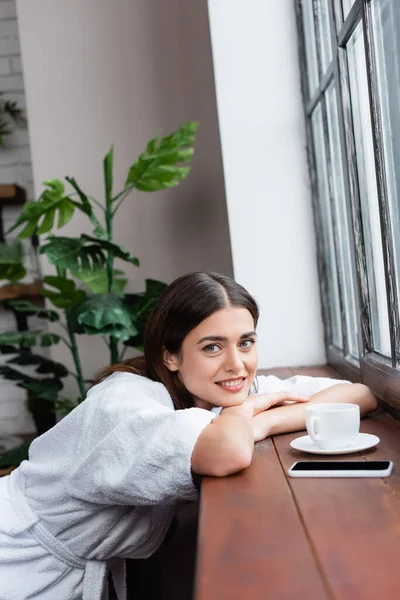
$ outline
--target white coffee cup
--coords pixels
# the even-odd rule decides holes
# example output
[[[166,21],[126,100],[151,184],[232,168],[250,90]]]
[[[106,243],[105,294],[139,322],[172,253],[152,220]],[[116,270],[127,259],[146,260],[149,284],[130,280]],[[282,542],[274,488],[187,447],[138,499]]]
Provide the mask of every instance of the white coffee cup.
[[[349,446],[357,437],[359,433],[360,421],[360,410],[358,405],[354,404],[332,403],[325,404],[311,404],[306,407],[306,425],[309,436],[320,449],[340,449]]]

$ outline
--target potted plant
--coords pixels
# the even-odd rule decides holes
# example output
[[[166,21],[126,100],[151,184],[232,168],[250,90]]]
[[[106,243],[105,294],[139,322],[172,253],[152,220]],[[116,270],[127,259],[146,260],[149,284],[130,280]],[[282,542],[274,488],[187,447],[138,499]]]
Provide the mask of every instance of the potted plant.
[[[121,361],[128,346],[142,351],[144,327],[151,310],[166,286],[163,282],[147,279],[145,291],[133,294],[124,293],[127,280],[123,271],[114,267],[115,258],[139,267],[139,260],[115,240],[113,226],[115,214],[133,189],[151,192],[176,186],[189,174],[198,122],[188,122],[166,138],[155,137],[148,142],[145,150],[130,167],[122,190],[115,192],[113,188],[113,147],[109,151],[103,160],[104,182],[104,201],[101,202],[84,192],[73,177],[66,177],[68,191],[63,181],[54,179],[44,182],[45,189],[39,199],[25,204],[16,222],[9,231],[19,230],[18,238],[23,239],[35,235],[48,236],[40,248],[40,254],[45,254],[55,270],[54,274],[43,278],[42,296],[54,307],[45,308],[26,300],[10,301],[12,308],[27,315],[35,315],[61,326],[63,335],[45,330],[11,331],[0,334],[0,353],[11,355],[6,364],[0,367],[0,374],[27,391],[28,407],[36,419],[37,430],[41,433],[53,424],[55,410],[65,414],[85,398],[87,388],[91,381],[84,379],[79,351],[79,335],[102,336],[109,347],[110,364]],[[53,232],[70,222],[76,210],[86,214],[92,231],[79,237],[62,237]],[[42,355],[41,348],[64,342],[73,357],[74,372],[68,371],[65,366]],[[0,274],[11,281],[23,275],[14,251],[1,272],[1,251],[0,256]],[[77,386],[76,397],[70,398],[63,394],[63,379],[70,374],[75,378]],[[0,467],[11,460],[7,454],[0,458]],[[34,373],[28,375],[20,367],[34,368]],[[14,453],[20,462],[25,453]]]

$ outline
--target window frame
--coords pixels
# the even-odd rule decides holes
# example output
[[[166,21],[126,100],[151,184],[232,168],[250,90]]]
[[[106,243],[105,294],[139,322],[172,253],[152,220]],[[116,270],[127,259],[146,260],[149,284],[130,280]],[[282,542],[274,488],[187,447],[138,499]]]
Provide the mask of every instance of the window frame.
[[[394,245],[392,234],[386,174],[379,87],[375,51],[371,0],[355,0],[346,18],[343,22],[341,0],[328,1],[330,30],[332,46],[332,60],[325,73],[322,73],[319,22],[317,14],[319,0],[312,0],[319,78],[319,85],[313,97],[309,99],[306,56],[306,41],[304,35],[302,15],[303,0],[295,0],[295,7],[299,46],[300,74],[306,126],[306,136],[313,208],[317,245],[317,259],[324,326],[324,335],[328,363],[345,377],[353,381],[360,381],[368,385],[390,411],[400,418],[400,353],[399,300],[397,296]],[[335,251],[338,268],[338,283],[343,342],[343,351],[333,346],[330,328],[328,293],[325,264],[326,253],[323,242],[321,217],[318,199],[317,176],[311,121],[311,115],[318,102],[322,106],[325,146],[328,163],[331,159],[329,150],[325,92],[333,80],[336,89],[340,144],[351,252],[350,258],[355,278],[354,295],[358,313],[359,362],[350,356],[346,328],[346,317],[344,307],[344,280],[340,267],[338,227],[331,180],[329,186]],[[373,350],[371,307],[368,284],[364,234],[362,227],[361,202],[358,183],[358,172],[351,103],[346,44],[360,22],[362,24],[367,75],[368,95],[371,118],[383,256],[391,349],[391,357],[385,357]]]

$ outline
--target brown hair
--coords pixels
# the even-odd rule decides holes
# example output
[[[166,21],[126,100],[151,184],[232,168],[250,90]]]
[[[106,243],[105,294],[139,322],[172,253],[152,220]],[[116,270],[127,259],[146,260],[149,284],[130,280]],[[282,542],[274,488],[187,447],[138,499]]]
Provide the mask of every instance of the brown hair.
[[[179,353],[186,335],[205,319],[218,310],[231,306],[246,308],[251,314],[256,328],[259,316],[258,304],[245,289],[229,277],[213,272],[193,272],[180,277],[171,283],[161,296],[150,316],[146,327],[144,339],[144,355],[104,368],[99,373],[96,383],[115,372],[122,371],[135,373],[164,384],[171,396],[176,409],[181,409],[193,406],[192,397],[179,378],[177,372],[171,372],[164,364],[163,356],[165,348],[172,354]]]

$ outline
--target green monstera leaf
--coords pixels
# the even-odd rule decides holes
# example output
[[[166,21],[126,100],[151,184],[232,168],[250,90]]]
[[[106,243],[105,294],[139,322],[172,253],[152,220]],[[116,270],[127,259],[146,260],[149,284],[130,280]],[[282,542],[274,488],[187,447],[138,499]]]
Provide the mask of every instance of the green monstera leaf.
[[[21,242],[17,240],[12,243],[0,243],[0,280],[6,280],[12,283],[16,282],[23,278],[26,274],[26,270],[22,263],[23,259],[23,250]]]
[[[21,366],[35,366],[35,372],[42,375],[52,375],[57,378],[68,376],[68,371],[64,365],[48,358],[25,351],[26,352],[21,352],[16,356],[7,361],[7,364],[13,364]]]
[[[20,386],[28,390],[35,399],[39,399],[51,401],[52,403],[56,403],[60,392],[63,387],[63,385],[60,379],[52,378],[48,378],[50,379],[35,380],[21,384]]]
[[[76,272],[71,270],[71,275],[75,277],[87,285],[91,292],[95,294],[106,294],[108,291],[108,278],[106,268],[94,271],[90,270],[84,270]],[[112,292],[118,293],[122,293],[124,290],[128,281],[126,278],[123,278],[124,272],[120,270],[114,269],[113,272],[113,279]]]
[[[22,211],[15,224],[6,232],[9,233],[26,223],[24,229],[19,233],[18,237],[22,239],[31,237],[35,233],[40,235],[51,231],[54,225],[56,214],[58,214],[57,228],[60,228],[70,221],[74,213],[75,209],[74,203],[69,197],[65,196],[65,188],[63,182],[57,179],[53,179],[43,183],[48,188],[42,194],[38,201],[32,201],[24,204]]]
[[[31,399],[38,399],[56,402],[60,391],[63,387],[63,384],[59,378],[50,378],[36,379],[17,370],[6,365],[0,365],[0,375],[9,380],[15,382],[17,386],[29,391]]]
[[[175,187],[190,173],[190,166],[176,166],[180,163],[186,163],[190,161],[194,152],[193,146],[199,122],[190,122],[182,125],[175,133],[160,140],[157,136],[149,142],[146,149],[130,168],[125,184],[125,188],[134,187],[139,190],[148,192]]]
[[[33,378],[13,368],[6,365],[0,365],[0,375],[11,381],[18,383],[22,383],[29,382],[33,380]]]
[[[106,262],[107,258],[98,244],[86,245],[86,240],[81,238],[51,237],[46,242],[40,249],[40,254],[46,254],[50,263],[62,268],[68,268],[75,271],[82,269],[100,269]]]
[[[97,218],[92,206],[87,195],[81,189],[76,181],[74,177],[65,177],[66,181],[71,185],[77,194],[81,202],[72,201],[75,207],[82,211],[87,215],[94,226],[95,230],[98,233],[97,237],[104,238],[107,236],[105,229],[101,225]]]
[[[139,266],[139,260],[131,256],[127,250],[120,245],[108,241],[85,235],[81,235],[81,238],[54,237],[49,238],[45,244],[40,249],[40,254],[46,254],[50,262],[60,268],[65,268],[75,272],[101,269],[107,262],[108,253],[112,253],[113,257],[118,258]]]
[[[25,331],[21,332],[15,331],[6,332],[0,333],[0,346],[19,345],[25,348],[30,348],[37,344],[43,347],[50,346],[56,344],[60,341],[60,337],[56,334],[43,331]]]
[[[78,304],[84,301],[87,296],[85,292],[82,290],[77,289],[74,281],[62,277],[52,276],[46,276],[43,280],[45,284],[55,289],[56,291],[47,288],[47,287],[42,290],[42,295],[50,300],[55,307],[65,309],[69,309]]]
[[[167,287],[167,284],[160,281],[149,279],[145,280],[146,288],[145,292],[134,294],[125,294],[123,302],[126,309],[129,311],[137,329],[137,333],[123,343],[128,346],[143,350],[144,336],[145,327],[151,312],[162,294]]]
[[[6,265],[4,264],[0,264],[0,280],[5,280],[14,283],[19,281],[25,277],[26,273],[25,267],[21,264],[10,264]]]
[[[120,296],[112,293],[107,295],[94,295],[88,298],[81,306],[76,317],[79,324],[86,334],[95,335],[112,336],[121,340],[126,340],[135,335],[137,331],[133,323],[129,312],[122,303]]]
[[[35,315],[39,318],[48,320],[51,322],[55,322],[59,321],[59,315],[56,311],[49,309],[45,309],[38,306],[27,300],[13,300],[9,302],[9,303],[12,308],[18,312],[22,312],[29,316]]]

